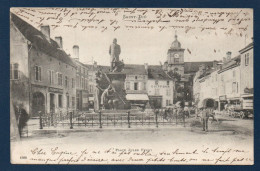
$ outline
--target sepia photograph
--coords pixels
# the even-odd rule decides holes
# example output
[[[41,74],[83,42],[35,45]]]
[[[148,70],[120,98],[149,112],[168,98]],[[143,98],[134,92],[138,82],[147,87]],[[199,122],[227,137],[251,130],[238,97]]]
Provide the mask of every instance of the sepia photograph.
[[[253,9],[245,8],[53,8],[15,7],[10,9],[10,163],[17,164],[122,165],[254,165],[254,56]]]

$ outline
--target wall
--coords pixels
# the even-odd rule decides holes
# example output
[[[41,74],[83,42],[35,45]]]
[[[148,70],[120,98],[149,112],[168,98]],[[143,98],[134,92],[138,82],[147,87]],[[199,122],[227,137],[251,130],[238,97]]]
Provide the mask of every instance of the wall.
[[[254,59],[253,58],[254,54],[253,52],[253,48],[247,51],[242,53],[241,56],[241,88],[240,90],[241,94],[245,94],[244,91],[245,88],[249,88],[249,89],[254,87],[253,74],[254,73],[253,70]],[[246,67],[245,62],[245,56],[248,52],[249,56],[249,63]]]
[[[29,113],[30,113],[29,106],[29,95],[30,89],[29,82],[28,61],[28,46],[27,41],[11,21],[10,26],[10,64],[12,64],[16,63],[19,65],[18,70],[19,68],[19,73],[20,79],[16,80],[14,80],[10,79],[10,95],[11,101],[15,104],[13,105],[17,105],[21,104],[25,110]]]

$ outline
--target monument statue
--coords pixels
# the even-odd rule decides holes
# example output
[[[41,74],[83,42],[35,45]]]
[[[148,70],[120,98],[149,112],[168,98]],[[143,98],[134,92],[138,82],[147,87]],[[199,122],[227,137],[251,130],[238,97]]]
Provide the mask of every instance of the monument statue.
[[[109,48],[110,59],[111,65],[111,69],[109,70],[113,71],[114,71],[114,70],[116,66],[119,61],[119,56],[121,52],[120,44],[119,46],[117,43],[117,39],[115,39],[117,38],[113,39],[113,43],[111,44]]]

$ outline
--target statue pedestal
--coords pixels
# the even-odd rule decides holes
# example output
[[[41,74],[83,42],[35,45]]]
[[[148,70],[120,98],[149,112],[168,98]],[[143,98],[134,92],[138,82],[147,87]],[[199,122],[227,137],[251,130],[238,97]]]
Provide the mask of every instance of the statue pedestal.
[[[125,81],[126,75],[120,72],[109,72],[111,73],[107,73],[108,78],[110,79],[112,84],[115,89],[116,93],[115,92],[114,96],[115,94],[114,99],[118,100],[117,101],[117,109],[127,109],[129,108],[126,100],[125,85]],[[125,105],[122,101],[123,99],[126,103]],[[121,98],[121,99],[118,97],[119,95]]]

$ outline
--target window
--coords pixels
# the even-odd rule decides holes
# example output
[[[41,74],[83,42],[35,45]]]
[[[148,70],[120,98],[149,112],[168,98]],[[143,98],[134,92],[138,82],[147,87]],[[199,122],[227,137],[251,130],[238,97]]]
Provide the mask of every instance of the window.
[[[69,84],[68,83],[68,77],[67,76],[63,77],[65,78],[65,87],[67,88]]]
[[[137,75],[136,77],[135,75],[135,79],[138,79]]]
[[[62,108],[62,95],[58,95],[58,102],[59,108]]]
[[[90,85],[89,88],[89,92],[92,93],[93,93],[93,85]]]
[[[37,81],[41,81],[41,67],[39,66],[35,66],[35,80]]]
[[[236,72],[237,71],[233,70],[233,77],[236,77]]]
[[[171,95],[170,89],[166,89],[166,95],[169,96]]]
[[[72,97],[72,106],[74,109],[75,105],[75,97]]]
[[[138,90],[138,82],[135,82],[134,85],[134,90]]]
[[[54,71],[50,70],[48,70],[48,74],[49,84],[52,85],[54,84]]]
[[[159,95],[160,93],[159,94],[159,89],[155,89],[155,95]]]
[[[83,90],[84,86],[84,77],[82,77],[81,80],[81,87]]]
[[[63,85],[63,75],[60,73],[58,73],[58,85],[61,86]]]
[[[179,58],[175,57],[174,59],[174,63],[179,63]]]
[[[126,90],[130,90],[130,82],[126,82]]]
[[[238,83],[234,82],[232,84],[232,93],[237,93],[237,84]]]
[[[19,64],[17,63],[13,63],[15,64],[10,64],[10,79],[11,79],[15,80],[20,79]]]
[[[78,87],[80,87],[80,78],[78,74],[76,77],[77,88]]]
[[[167,81],[167,86],[169,86],[170,82],[171,81]]]
[[[249,53],[245,54],[245,65],[246,67],[249,63]]]
[[[143,90],[146,90],[146,82],[144,82],[143,85],[143,87],[144,85]]]
[[[166,100],[166,106],[169,106],[171,104],[171,100]]]
[[[75,82],[73,77],[72,79],[72,88],[76,87],[75,86]]]
[[[87,90],[87,78],[85,78],[85,85],[84,89]]]
[[[69,100],[69,96],[67,96],[67,108],[71,107],[70,106]]]

